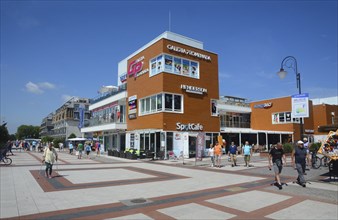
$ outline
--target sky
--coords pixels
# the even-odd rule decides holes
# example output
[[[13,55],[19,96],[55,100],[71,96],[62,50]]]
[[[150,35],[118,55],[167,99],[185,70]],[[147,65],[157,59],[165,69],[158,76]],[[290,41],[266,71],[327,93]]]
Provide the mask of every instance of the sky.
[[[117,85],[118,63],[125,58],[164,32],[169,31],[203,42],[205,50],[218,54],[219,83],[220,95],[242,97],[252,101],[289,96],[298,93],[295,70],[287,67],[288,74],[282,81],[276,74],[280,69],[282,60],[287,56],[295,56],[300,77],[302,93],[309,93],[309,99],[337,96],[337,19],[337,0],[263,1],[259,0],[245,1],[218,1],[214,0],[198,1],[115,1],[111,0],[87,1],[35,1],[1,0],[0,68],[1,74],[1,121],[6,122],[10,134],[16,133],[18,125],[40,126],[42,119],[60,107],[73,96],[77,97],[96,98],[100,87],[106,85]]]

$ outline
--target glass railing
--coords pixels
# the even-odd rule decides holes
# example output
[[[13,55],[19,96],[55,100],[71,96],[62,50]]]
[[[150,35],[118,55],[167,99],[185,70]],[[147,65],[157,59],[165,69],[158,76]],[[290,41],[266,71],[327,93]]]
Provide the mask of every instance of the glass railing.
[[[225,121],[221,122],[221,127],[225,127],[238,128],[250,128],[250,123],[248,122],[229,122],[231,121],[223,122]]]
[[[126,123],[125,120],[125,116],[123,115],[122,117],[118,119],[113,118],[93,118],[85,121],[84,126],[85,127],[89,127],[102,125],[109,124],[114,124],[112,123],[121,124]]]
[[[125,86],[120,86],[117,91],[113,91],[105,93],[92,99],[91,100],[91,104],[93,104],[103,100],[107,98],[118,94],[127,90],[127,87]]]

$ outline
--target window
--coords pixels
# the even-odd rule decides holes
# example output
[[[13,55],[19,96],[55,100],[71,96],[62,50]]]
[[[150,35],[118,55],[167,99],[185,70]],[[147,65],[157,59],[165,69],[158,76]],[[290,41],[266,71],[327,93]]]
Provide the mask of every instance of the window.
[[[183,111],[183,102],[182,95],[170,94],[166,94],[160,93],[162,94],[159,94],[148,97],[141,99],[140,100],[141,109],[140,110],[140,115],[144,115],[146,114],[160,112],[164,111],[171,112],[178,112],[182,113]],[[163,98],[164,100],[164,107],[163,104]]]
[[[158,74],[163,71],[167,73],[176,74],[185,76],[193,78],[199,79],[199,63],[195,61],[191,61],[187,59],[183,59],[169,55],[166,54],[160,55],[150,60],[150,77],[151,77]]]
[[[272,124],[276,124],[293,123],[300,123],[300,122],[299,118],[293,118],[291,114],[291,112],[281,112],[277,113],[273,113],[272,116]]]
[[[167,111],[171,111],[172,109],[172,99],[173,101],[172,96],[172,94],[165,94],[165,110]]]

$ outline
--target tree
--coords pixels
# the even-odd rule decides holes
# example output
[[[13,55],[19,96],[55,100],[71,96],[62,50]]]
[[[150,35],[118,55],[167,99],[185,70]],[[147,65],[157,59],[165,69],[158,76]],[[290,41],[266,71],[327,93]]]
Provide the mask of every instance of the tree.
[[[68,138],[68,139],[72,138],[76,138],[76,135],[73,133],[71,133]]]
[[[0,126],[0,146],[2,146],[9,140],[10,136],[8,132],[8,130],[6,126],[6,124],[4,124]]]
[[[34,138],[38,139],[40,136],[39,134],[40,130],[40,126],[24,125],[22,125],[18,127],[16,135],[17,135],[17,139],[21,139],[20,140],[28,138]]]
[[[41,142],[46,143],[51,142],[55,139],[52,137],[48,136],[44,136],[41,140]]]

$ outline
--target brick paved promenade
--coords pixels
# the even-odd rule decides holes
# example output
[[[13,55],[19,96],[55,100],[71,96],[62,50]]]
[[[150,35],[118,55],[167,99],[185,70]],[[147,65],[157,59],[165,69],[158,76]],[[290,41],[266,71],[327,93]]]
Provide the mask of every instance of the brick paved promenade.
[[[270,185],[273,181],[273,173],[267,169],[267,160],[256,156],[252,159],[252,167],[243,167],[243,158],[239,157],[239,167],[232,167],[224,159],[222,168],[210,168],[208,157],[196,164],[193,160],[177,161],[136,161],[104,156],[96,157],[92,154],[90,159],[79,159],[74,155],[70,155],[65,152],[59,152],[59,163],[54,165],[54,178],[46,179],[40,162],[42,154],[35,152],[22,152],[14,151],[13,164],[7,167],[1,164],[1,206],[0,215],[1,219],[170,219],[337,219],[338,213],[337,199],[338,195],[338,180],[329,180],[327,175],[328,169],[323,167],[317,170],[310,169],[306,177],[309,182],[305,188],[293,183],[296,177],[296,171],[289,166],[284,168],[282,178],[287,184],[282,190]]]

